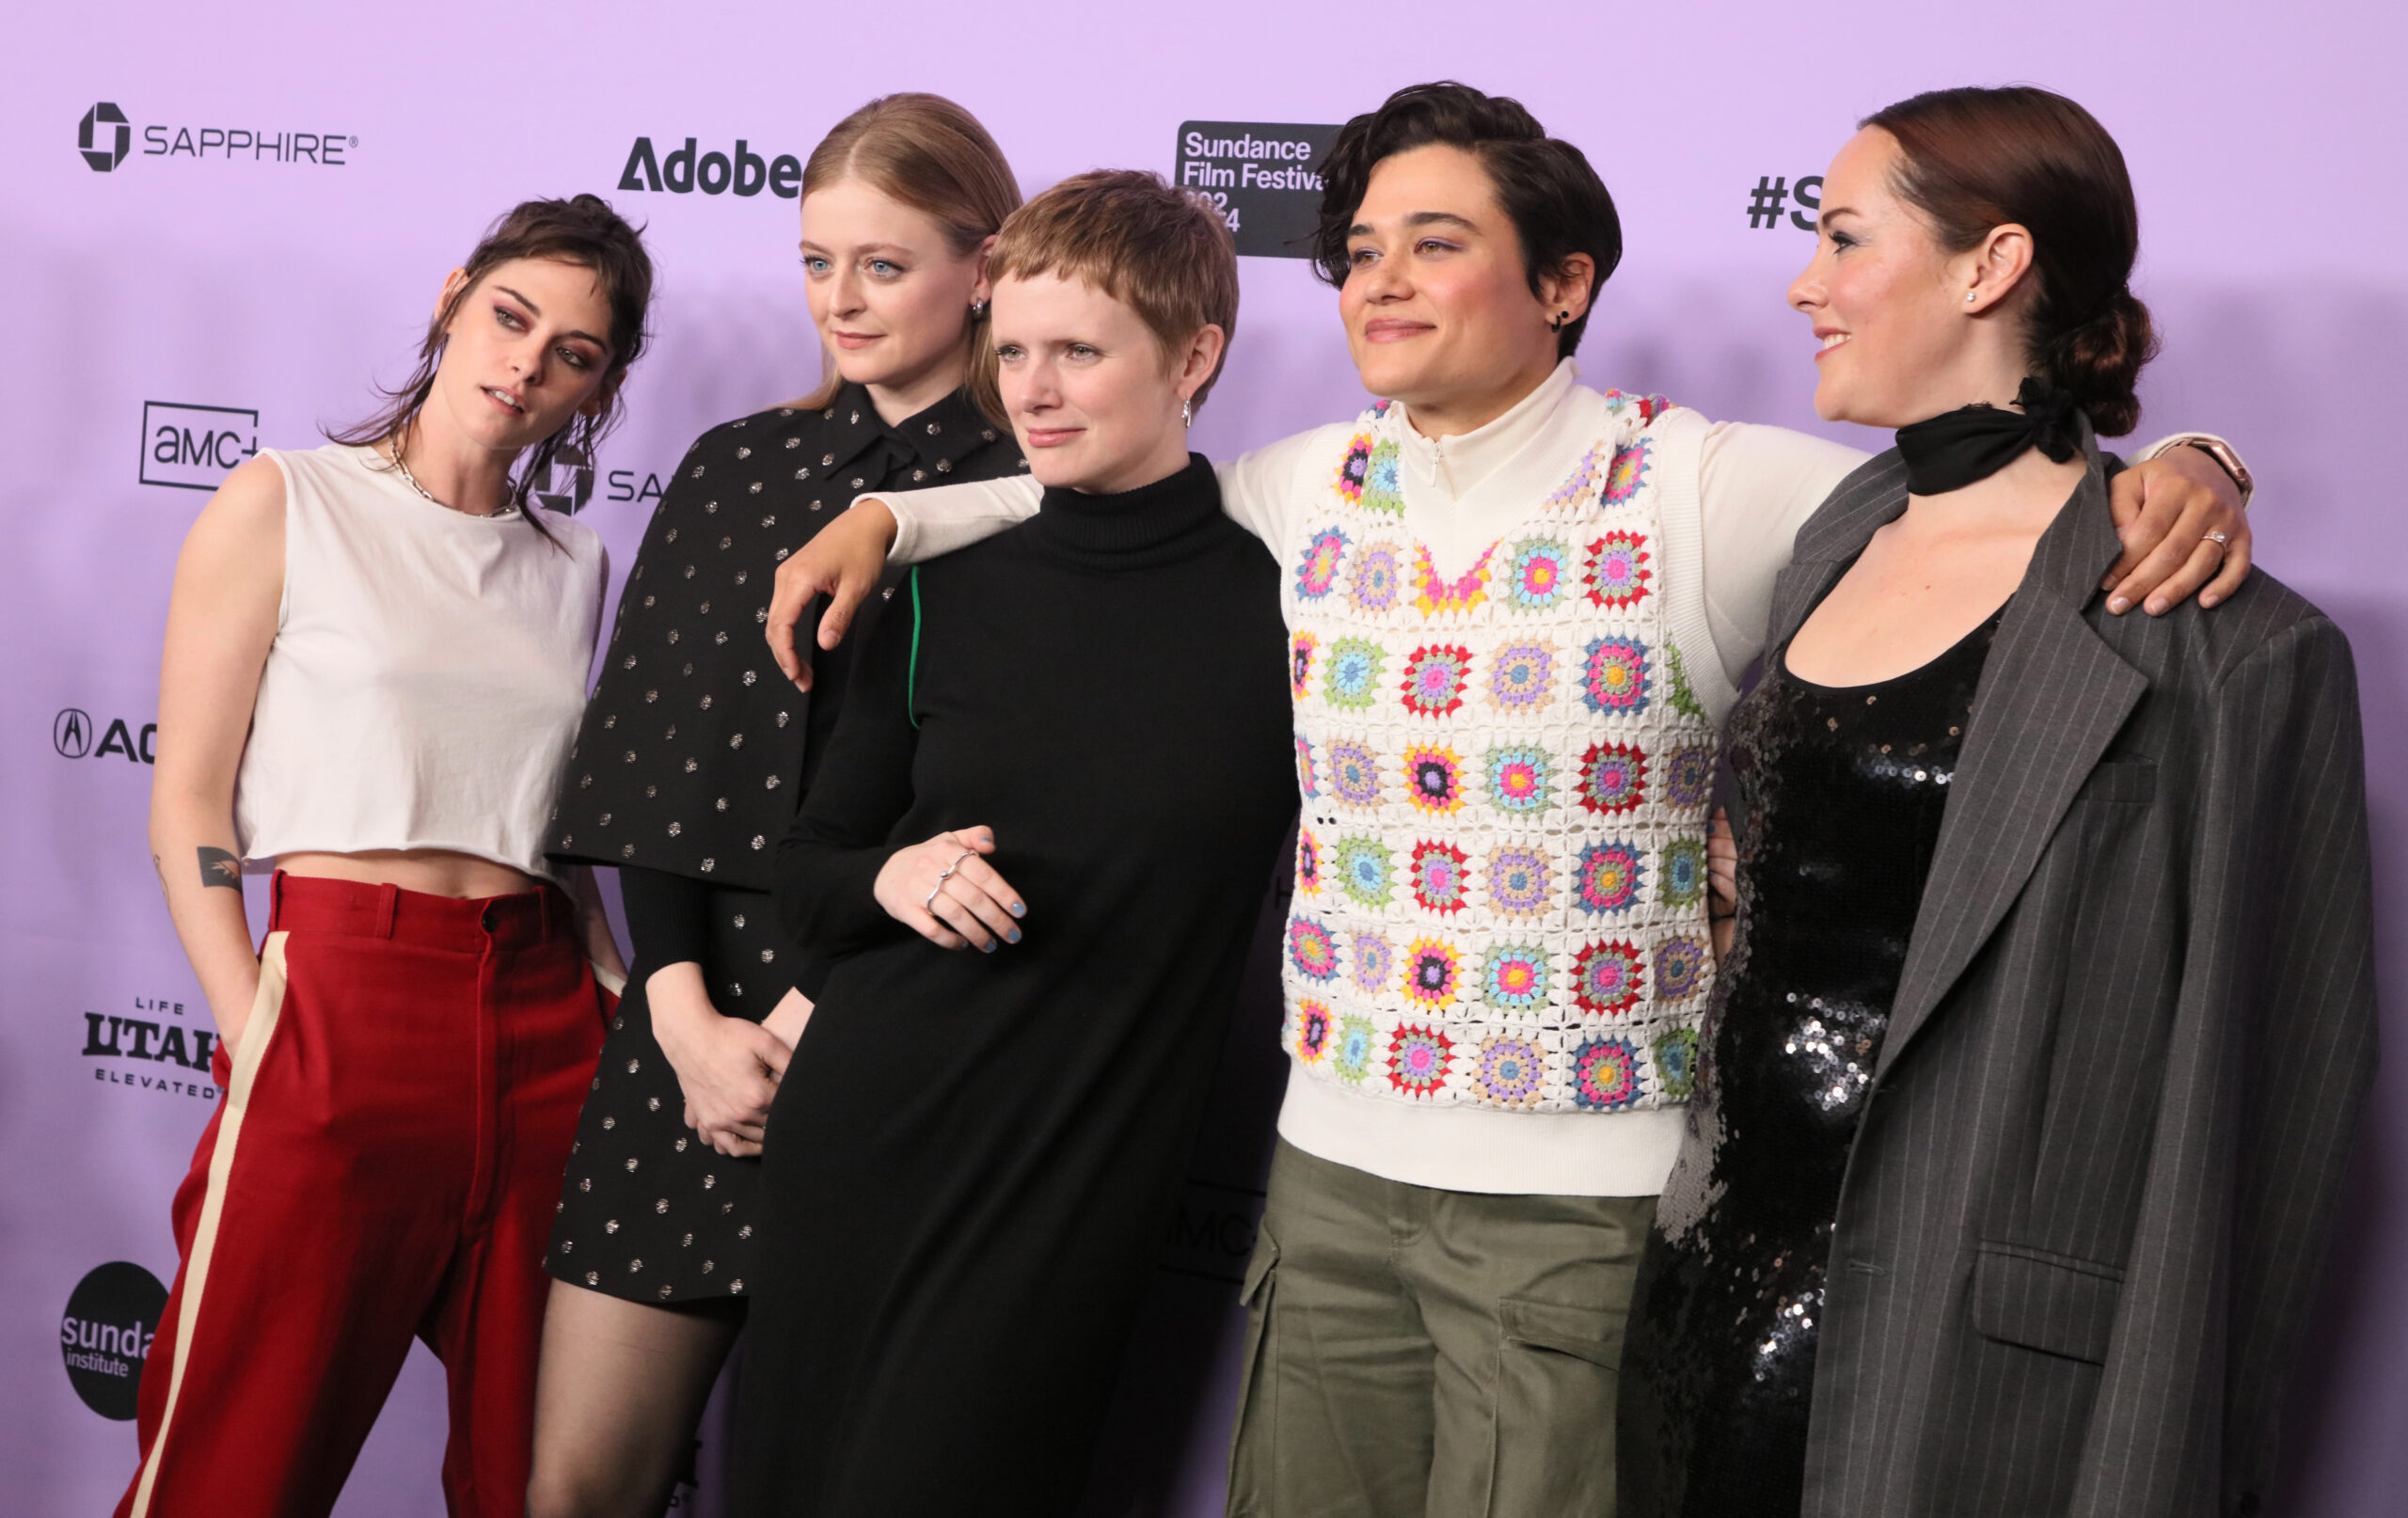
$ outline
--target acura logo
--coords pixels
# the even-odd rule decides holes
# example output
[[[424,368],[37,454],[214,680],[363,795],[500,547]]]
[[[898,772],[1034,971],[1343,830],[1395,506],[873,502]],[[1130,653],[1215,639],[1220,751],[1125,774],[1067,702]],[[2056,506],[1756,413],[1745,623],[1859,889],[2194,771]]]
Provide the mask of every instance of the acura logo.
[[[131,134],[129,119],[114,103],[99,103],[82,117],[78,134],[79,149],[87,165],[96,172],[111,172],[120,165],[130,150]],[[103,129],[107,129],[107,141],[101,140]]]
[[[72,759],[79,759],[90,754],[93,739],[92,719],[84,710],[71,707],[61,710],[54,720],[54,745],[59,755]]]

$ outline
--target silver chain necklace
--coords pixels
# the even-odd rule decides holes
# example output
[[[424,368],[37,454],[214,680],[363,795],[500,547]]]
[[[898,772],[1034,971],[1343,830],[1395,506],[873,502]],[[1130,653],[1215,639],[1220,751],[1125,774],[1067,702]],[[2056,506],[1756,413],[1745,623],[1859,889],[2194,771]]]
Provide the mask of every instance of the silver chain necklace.
[[[505,507],[502,511],[491,514],[476,514],[450,506],[434,496],[415,479],[403,458],[399,442],[388,442],[392,464],[404,481],[424,499],[444,509],[457,512],[461,514],[475,514],[500,515],[509,514],[511,508]]]
[[[447,510],[452,510],[430,493],[415,479],[403,458],[401,446],[397,440],[389,443],[391,462],[403,480],[424,499]]]

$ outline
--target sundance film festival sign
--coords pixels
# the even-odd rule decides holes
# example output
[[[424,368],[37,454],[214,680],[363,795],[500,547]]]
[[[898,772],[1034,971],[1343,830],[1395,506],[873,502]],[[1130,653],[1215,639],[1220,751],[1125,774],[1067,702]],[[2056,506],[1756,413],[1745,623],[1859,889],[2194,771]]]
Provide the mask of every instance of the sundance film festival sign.
[[[1339,129],[1334,124],[1187,121],[1179,130],[1173,183],[1211,205],[1228,223],[1241,256],[1310,258],[1323,185],[1319,170]]]

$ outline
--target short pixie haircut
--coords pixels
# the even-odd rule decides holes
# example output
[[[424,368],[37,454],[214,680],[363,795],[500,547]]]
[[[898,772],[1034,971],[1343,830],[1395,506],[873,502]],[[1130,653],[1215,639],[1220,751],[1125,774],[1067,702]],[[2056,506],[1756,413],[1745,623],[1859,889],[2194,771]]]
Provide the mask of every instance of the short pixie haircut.
[[[1148,170],[1098,170],[1073,176],[1029,200],[1004,222],[987,264],[990,281],[1045,276],[1082,280],[1134,310],[1160,342],[1167,358],[1207,324],[1219,326],[1226,340],[1233,339],[1239,302],[1239,285],[1233,239],[1220,213]],[[1198,409],[1222,372],[1219,366],[1191,399]]]
[[[1523,104],[1452,81],[1400,88],[1375,111],[1353,118],[1339,130],[1322,170],[1324,189],[1312,250],[1316,268],[1330,284],[1343,286],[1350,269],[1348,241],[1373,169],[1390,156],[1438,143],[1458,148],[1480,159],[1522,245],[1527,277],[1535,296],[1543,277],[1560,270],[1570,254],[1586,253],[1596,270],[1590,290],[1592,306],[1558,334],[1559,356],[1570,356],[1578,347],[1596,293],[1621,261],[1623,235],[1616,207],[1603,182],[1578,148],[1551,136]]]

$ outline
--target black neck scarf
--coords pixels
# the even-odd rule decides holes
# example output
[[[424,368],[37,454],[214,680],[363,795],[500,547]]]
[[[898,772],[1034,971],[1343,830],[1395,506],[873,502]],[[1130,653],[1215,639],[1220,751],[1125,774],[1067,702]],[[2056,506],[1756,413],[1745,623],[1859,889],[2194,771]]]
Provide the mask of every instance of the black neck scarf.
[[[2080,412],[2071,396],[2036,377],[2025,377],[2018,391],[2015,410],[1976,403],[1898,429],[1894,437],[1907,471],[1909,493],[1928,498],[1956,490],[1994,474],[2034,446],[2054,462],[2066,462],[2081,450]]]

